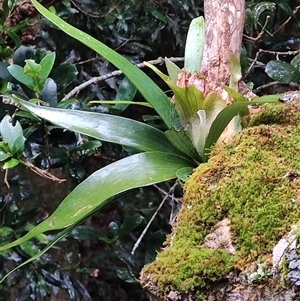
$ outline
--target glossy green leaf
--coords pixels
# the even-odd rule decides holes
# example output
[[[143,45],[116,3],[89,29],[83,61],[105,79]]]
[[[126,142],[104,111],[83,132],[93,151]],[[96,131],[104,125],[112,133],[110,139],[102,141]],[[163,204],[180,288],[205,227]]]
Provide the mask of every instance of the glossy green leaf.
[[[67,63],[63,64],[62,64],[56,68],[51,72],[51,77],[57,84],[59,89],[62,88],[63,88],[70,84],[74,79],[78,73],[77,69],[76,68],[73,64]]]
[[[44,84],[39,96],[41,100],[49,104],[49,106],[54,107],[56,107],[58,99],[57,98],[57,85],[55,81],[51,78],[47,78]]]
[[[23,68],[17,65],[13,65],[10,65],[7,69],[12,76],[21,83],[28,87],[29,89],[33,90],[35,86],[35,84],[33,78],[26,74],[24,72]]]
[[[186,131],[183,130],[185,129],[182,129],[178,131],[174,129],[171,129],[165,133],[167,137],[175,147],[176,147],[183,153],[187,155],[197,161],[201,161],[201,158],[200,158],[198,153],[193,145],[191,140],[190,139],[187,135]]]
[[[98,240],[102,241],[106,243],[110,243],[112,241],[108,238],[102,233],[95,229],[90,227],[81,225],[82,226],[78,226],[74,227],[68,236],[72,237],[78,240]]]
[[[79,145],[73,149],[72,150],[71,152],[74,153],[74,152],[90,150],[90,149],[94,150],[100,147],[101,147],[102,144],[101,141],[97,140],[92,140],[94,141],[89,141]]]
[[[125,74],[132,83],[139,91],[143,96],[153,107],[160,116],[167,126],[169,128],[175,126],[177,129],[180,125],[178,114],[166,95],[164,93],[147,75],[116,52],[94,38],[70,25],[57,16],[50,12],[35,0],[31,0],[33,4],[40,13],[63,31],[87,46],[102,56],[113,64]]]
[[[242,77],[241,66],[239,61],[237,57],[234,53],[230,53],[230,80],[229,87],[234,90],[237,91],[238,91],[238,84]]]
[[[27,255],[31,257],[37,255],[40,251],[37,246],[36,243],[34,243],[30,241],[27,241],[25,242],[21,244],[20,243],[20,248],[22,251],[23,252]]]
[[[134,276],[130,271],[129,269],[125,268],[118,268],[116,272],[117,272],[117,276],[123,281],[127,283],[135,283],[137,282]]]
[[[265,11],[275,12],[276,8],[276,4],[272,2],[268,1],[263,1],[256,4],[253,9],[253,17],[254,25],[255,29],[258,29],[258,25],[260,20],[260,15]]]
[[[0,20],[0,24],[3,25],[4,25],[7,18],[9,14],[10,10],[9,4],[9,0],[3,0],[2,3],[1,15]]]
[[[6,169],[11,169],[17,166],[20,162],[18,159],[12,158],[7,161],[5,163],[2,168],[5,170]]]
[[[190,167],[184,167],[180,169],[176,172],[176,177],[183,182],[186,182],[189,175],[193,173],[194,168]]]
[[[37,64],[34,60],[30,59],[26,59],[28,60],[25,60],[25,64],[24,69],[23,69],[25,73],[33,78],[37,77],[39,72],[40,72],[42,68],[40,64]]]
[[[239,112],[251,104],[277,103],[283,95],[277,94],[279,95],[269,95],[258,98],[250,102],[248,101],[236,102],[222,110],[214,120],[210,128],[210,130],[206,139],[205,148],[203,156],[204,163],[207,161],[212,147],[217,141],[226,127],[233,118],[239,114]]]
[[[157,68],[149,63],[145,62],[145,65],[152,69],[155,73],[161,77],[171,89],[175,95],[175,107],[180,117],[181,123],[185,130],[190,120],[195,114],[199,109],[202,109],[205,98],[204,99],[203,93],[196,88],[194,84],[184,88],[177,86],[169,77],[164,74]]]
[[[174,84],[176,84],[178,75],[181,71],[181,69],[174,63],[169,59],[167,58],[165,58],[165,62],[168,73],[169,76]]]
[[[206,137],[211,124],[207,118],[207,114],[205,110],[198,110],[191,120],[190,121],[187,132],[195,148],[198,152],[202,158],[205,145]]]
[[[0,149],[0,162],[4,161],[12,156],[11,154]]]
[[[143,216],[139,214],[134,214],[136,215],[126,217],[125,221],[124,222],[120,227],[117,234],[119,239],[124,237],[133,231],[136,227],[140,225],[140,224],[144,219],[144,217]]]
[[[247,71],[249,67],[249,65],[248,54],[246,49],[243,45],[241,48],[240,59],[240,63],[242,74],[244,75]]]
[[[172,152],[178,153],[177,149],[169,142],[164,133],[155,128],[137,121],[118,116],[98,113],[70,110],[59,109],[47,107],[38,106],[25,101],[19,100],[22,105],[28,110],[39,117],[61,127],[104,141],[115,143],[134,148],[141,151],[145,151],[154,150]]]
[[[21,126],[19,122],[17,120],[14,126],[12,123],[12,121],[10,116],[6,115],[3,119],[0,124],[0,132],[4,141],[6,141],[10,152],[14,155],[19,156],[21,155],[24,149],[25,143],[25,139],[23,135],[23,131]]]
[[[283,61],[279,61],[273,60],[268,62],[266,66],[265,71],[272,79],[284,84],[289,84],[287,83],[293,82],[299,84],[300,84],[300,72],[296,68],[289,64]]]
[[[288,15],[293,18],[297,25],[298,24],[299,24],[299,20],[294,13],[290,6],[288,2],[290,1],[280,0],[282,1],[278,0],[280,1],[276,1],[276,3],[283,11],[287,13],[287,15]],[[297,26],[299,27],[299,25]]]
[[[136,87],[131,83],[127,77],[125,77],[121,82],[117,90],[117,93],[115,97],[115,100],[132,101],[137,91]],[[121,112],[125,110],[127,108],[128,104],[124,103],[115,103],[115,104],[114,108],[121,111]]]
[[[299,54],[295,56],[292,60],[290,64],[300,72],[300,54]]]
[[[112,241],[115,241],[117,238],[118,233],[119,229],[119,228],[118,224],[114,221],[111,221],[108,226],[107,229],[108,234],[112,239]]]
[[[40,79],[41,83],[44,83],[49,76],[50,73],[53,67],[55,59],[56,54],[54,53],[56,52],[54,52],[47,54],[40,62],[41,68],[40,73],[39,71],[38,75]]]
[[[40,242],[44,244],[47,244],[48,242],[47,236],[43,234],[39,234],[41,235],[38,235],[34,238],[36,239]],[[28,231],[27,232],[34,228],[35,226],[34,224],[28,223],[24,226],[24,230]]]
[[[186,41],[185,52],[185,58],[184,67],[187,71],[192,73],[196,72],[200,72],[203,54],[204,42],[204,18],[202,16],[193,19],[190,24]]]
[[[118,194],[134,188],[146,186],[165,181],[175,178],[177,170],[184,167],[193,166],[193,163],[180,156],[169,153],[157,152],[139,153],[138,154],[122,159],[102,168],[94,173],[74,189],[62,202],[52,215],[27,233],[26,235],[9,244],[0,247],[0,251],[11,248],[31,239],[40,234],[52,230],[57,230],[72,227],[92,213],[102,208],[112,201],[112,197]]]
[[[33,59],[34,57],[34,49],[33,47],[23,46],[23,45],[16,49],[15,53],[14,51],[13,59],[13,63],[22,67],[25,65],[25,60],[28,59]]]
[[[232,97],[235,102],[247,101],[247,99],[241,94],[229,87],[225,85],[223,85],[222,88]]]
[[[62,101],[58,103],[57,104],[57,108],[64,109],[66,109],[72,107],[73,105],[77,106],[79,103],[80,102],[76,99],[69,99],[67,100]]]
[[[8,82],[12,82],[14,79],[10,73],[8,71],[7,67],[11,66],[10,65],[9,63],[5,62],[0,62],[0,78],[3,79]]]
[[[0,245],[3,245],[3,243],[9,241],[13,236],[14,232],[12,228],[3,226],[4,227],[0,227]]]

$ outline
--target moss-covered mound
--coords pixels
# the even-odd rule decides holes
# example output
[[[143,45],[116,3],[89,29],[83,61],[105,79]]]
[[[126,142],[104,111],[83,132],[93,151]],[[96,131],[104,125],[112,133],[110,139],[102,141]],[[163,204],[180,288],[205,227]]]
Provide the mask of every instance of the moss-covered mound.
[[[213,282],[222,280],[233,270],[246,273],[246,269],[255,262],[272,265],[272,250],[275,244],[286,234],[290,231],[292,225],[300,221],[300,105],[296,104],[289,105],[267,106],[253,118],[251,127],[244,130],[229,144],[216,147],[208,163],[200,165],[189,178],[185,186],[184,201],[172,233],[168,239],[166,248],[158,254],[156,261],[144,268],[143,274],[150,275],[153,282],[161,292],[167,292],[173,290],[184,293],[189,292],[201,292],[204,287]],[[208,236],[216,230],[218,223],[229,218],[232,244],[236,252],[229,252],[227,246],[229,241],[219,242],[218,248],[209,248],[205,242]]]

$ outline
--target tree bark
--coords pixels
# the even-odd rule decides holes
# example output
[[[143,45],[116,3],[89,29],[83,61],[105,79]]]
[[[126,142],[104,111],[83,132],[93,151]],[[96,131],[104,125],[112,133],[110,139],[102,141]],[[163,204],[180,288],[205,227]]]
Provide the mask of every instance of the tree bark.
[[[210,88],[214,90],[224,84],[228,84],[230,73],[230,52],[234,53],[239,58],[242,41],[242,37],[244,24],[245,6],[245,0],[230,0],[226,1],[222,0],[204,0],[205,24],[205,41],[201,73],[206,76],[206,80],[210,83]]]

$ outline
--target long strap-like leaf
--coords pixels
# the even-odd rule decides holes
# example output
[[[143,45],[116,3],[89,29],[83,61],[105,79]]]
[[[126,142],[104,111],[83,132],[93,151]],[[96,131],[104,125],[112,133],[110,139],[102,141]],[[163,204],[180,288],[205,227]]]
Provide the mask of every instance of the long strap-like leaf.
[[[146,186],[176,178],[176,172],[184,167],[194,167],[194,163],[180,156],[171,153],[155,152],[147,152],[130,156],[115,162],[95,172],[89,177],[75,188],[62,202],[50,217],[32,229],[24,236],[11,243],[0,247],[0,251],[11,248],[31,239],[40,234],[52,230],[58,230],[73,226],[97,210],[101,209],[109,203],[114,196],[131,189]]]
[[[123,57],[96,39],[80,30],[70,25],[54,14],[49,11],[35,0],[31,0],[33,4],[40,13],[63,31],[67,34],[84,44],[102,56],[122,71],[135,86],[143,96],[152,106],[166,124],[168,128],[174,127],[176,128],[180,128],[180,121],[177,112],[165,94],[147,75]]]

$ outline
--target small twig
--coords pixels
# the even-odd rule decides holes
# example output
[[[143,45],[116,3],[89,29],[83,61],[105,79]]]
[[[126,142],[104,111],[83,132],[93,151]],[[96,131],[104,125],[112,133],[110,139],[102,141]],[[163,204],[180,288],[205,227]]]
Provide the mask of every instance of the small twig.
[[[164,190],[157,185],[154,184],[153,186],[160,192],[164,195],[166,196],[170,196],[170,191],[168,192]],[[172,197],[172,199],[179,203],[182,201],[182,198],[178,198]]]
[[[7,187],[8,192],[9,194],[10,189],[10,185],[9,185],[7,177],[8,177],[8,169],[5,170],[4,178],[4,182]]]
[[[259,93],[259,91],[272,86],[277,85],[284,85],[284,84],[277,81],[273,81],[275,82],[271,82],[264,85],[262,85],[258,87],[252,91],[253,93],[257,94],[258,91]],[[296,83],[290,82],[292,83],[288,83],[287,85],[293,88],[295,88],[300,89],[300,85]]]
[[[291,16],[284,22],[283,23],[283,24],[276,29],[273,33],[274,34],[275,34],[280,30],[290,21],[292,17]],[[293,14],[296,14],[297,12],[300,8],[300,6],[298,6],[293,10]]]
[[[72,90],[66,95],[63,97],[62,101],[70,99],[72,97],[77,94],[82,90],[89,86],[89,85],[96,84],[101,81],[103,81],[109,78],[117,76],[122,74],[124,73],[120,70],[117,70],[105,75],[97,77],[92,77],[92,78],[76,87]],[[162,64],[165,60],[161,57],[157,58],[159,59],[149,61],[147,62],[153,65]],[[181,57],[173,58],[172,57],[168,59],[174,62],[182,61],[185,59]],[[143,68],[146,66],[145,63],[141,63],[134,65],[139,68]]]
[[[151,224],[155,218],[161,208],[166,200],[167,200],[170,195],[174,190],[177,185],[177,183],[175,183],[170,189],[168,193],[165,196],[154,213],[146,226],[138,239],[134,245],[132,249],[131,253],[133,256],[135,252],[142,240],[149,228]]]
[[[265,22],[266,23],[262,26],[259,22],[259,24],[262,28],[258,35],[254,38],[250,36],[244,34],[243,36],[247,39],[254,42],[258,41],[262,36],[264,33],[266,29],[266,27],[269,21],[270,17],[271,16],[267,16]],[[269,32],[267,32],[268,34],[272,36],[273,35]]]
[[[21,163],[27,167],[32,171],[42,177],[53,181],[56,182],[61,183],[66,181],[66,179],[60,179],[56,177],[46,170],[41,169],[37,167],[28,161],[26,161],[20,160],[20,164]]]
[[[300,48],[299,50],[291,51],[283,51],[285,52],[275,51],[269,50],[259,49],[256,54],[254,59],[248,59],[252,62],[247,71],[245,74],[245,76],[247,76],[255,64],[257,64],[261,66],[265,65],[264,64],[260,62],[258,62],[258,59],[261,53],[266,53],[275,55],[278,60],[279,56],[286,55],[291,56],[296,55],[300,53]]]

